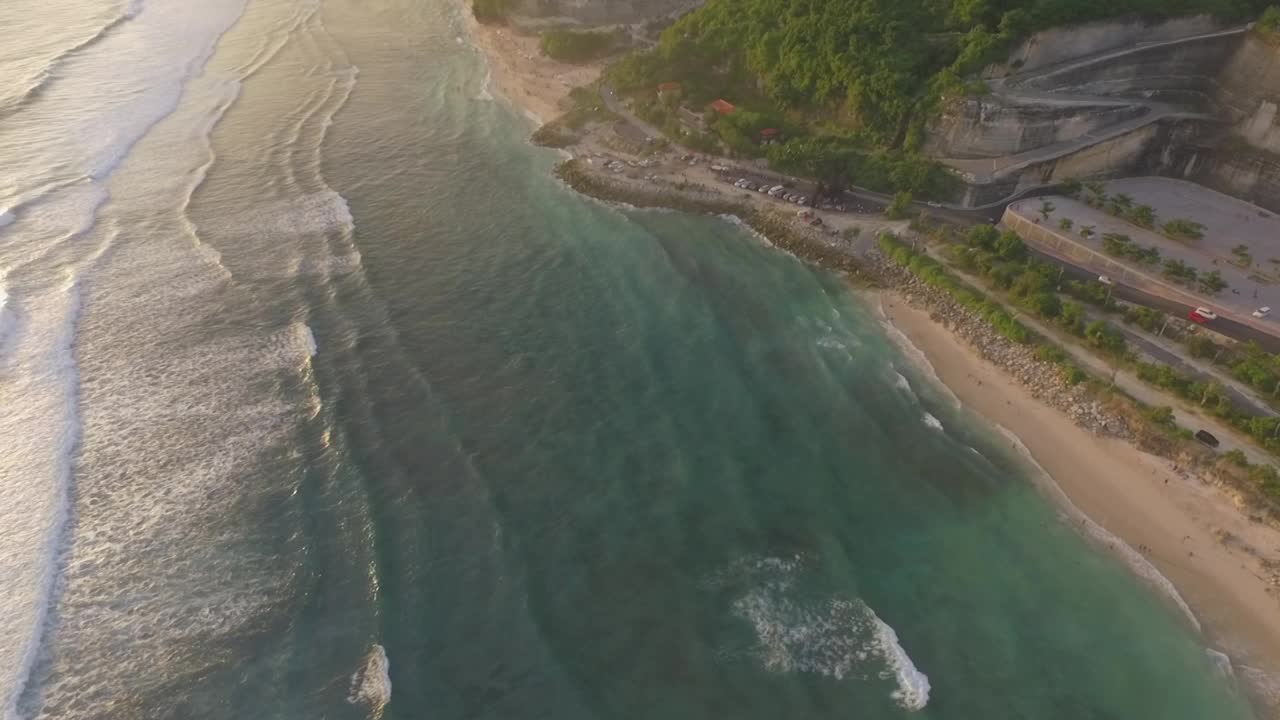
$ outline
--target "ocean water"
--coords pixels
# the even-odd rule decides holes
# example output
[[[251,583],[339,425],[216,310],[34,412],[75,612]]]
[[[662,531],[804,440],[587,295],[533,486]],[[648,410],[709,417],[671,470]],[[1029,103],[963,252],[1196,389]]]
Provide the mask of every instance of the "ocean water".
[[[624,210],[577,196],[549,176],[556,154],[527,145],[528,122],[488,88],[488,69],[465,35],[460,6],[444,0],[7,0],[0,12],[0,410],[0,717],[8,718],[851,718],[1249,718],[1246,704],[1175,607],[1091,545],[1040,496],[1008,442],[952,402],[839,278],[798,262],[727,219]]]

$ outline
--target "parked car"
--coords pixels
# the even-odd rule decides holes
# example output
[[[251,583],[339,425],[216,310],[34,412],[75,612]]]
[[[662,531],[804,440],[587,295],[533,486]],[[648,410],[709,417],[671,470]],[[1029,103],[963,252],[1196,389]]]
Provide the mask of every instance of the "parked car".
[[[1257,318],[1261,318],[1265,317],[1270,313],[1271,309],[1269,306],[1263,306],[1254,311],[1253,311],[1252,315]]]
[[[1210,309],[1203,307],[1197,307],[1188,314],[1188,319],[1198,323],[1203,323],[1218,319],[1218,315]]]
[[[1197,431],[1195,434],[1195,438],[1203,444],[1209,447],[1216,448],[1219,446],[1220,442],[1214,435],[1202,429]]]

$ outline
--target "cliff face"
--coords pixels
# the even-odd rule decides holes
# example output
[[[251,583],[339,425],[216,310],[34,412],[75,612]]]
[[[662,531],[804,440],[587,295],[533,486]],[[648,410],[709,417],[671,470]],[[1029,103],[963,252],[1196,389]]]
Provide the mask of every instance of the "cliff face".
[[[1280,153],[1280,127],[1277,123],[1277,109],[1280,104],[1280,40],[1265,37],[1251,32],[1231,56],[1220,74],[1216,99],[1222,111],[1233,125],[1236,132],[1249,144],[1260,149]]]
[[[1070,106],[1011,102],[997,98],[964,99],[952,105],[931,126],[926,151],[931,155],[953,158],[990,158],[1015,154],[1060,142],[1072,140],[1115,123],[1141,116],[1148,110],[1140,106],[1083,104]]]
[[[1242,27],[1224,28],[1205,18],[1193,18],[1148,25],[1137,22],[1100,23],[1037,34],[1014,50],[1009,61],[986,72],[990,95],[956,100],[930,127],[925,150],[957,170],[969,185],[965,200],[969,205],[997,201],[1016,191],[1070,177],[1103,178],[1129,174],[1163,174],[1187,178],[1280,212],[1280,40]]]
[[[590,26],[640,23],[685,12],[701,4],[703,0],[518,0],[513,14],[519,19],[532,20],[535,24],[540,21],[575,24]]]

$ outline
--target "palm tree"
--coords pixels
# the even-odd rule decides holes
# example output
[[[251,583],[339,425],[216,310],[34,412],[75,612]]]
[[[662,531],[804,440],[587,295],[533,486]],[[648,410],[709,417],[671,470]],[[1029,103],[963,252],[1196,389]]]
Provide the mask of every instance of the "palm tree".
[[[1049,216],[1056,208],[1052,203],[1046,200],[1042,202],[1039,212],[1044,220],[1048,220]]]
[[[1087,239],[1091,238],[1095,233],[1094,229],[1095,225],[1082,225],[1079,229],[1079,233],[1082,238]]]

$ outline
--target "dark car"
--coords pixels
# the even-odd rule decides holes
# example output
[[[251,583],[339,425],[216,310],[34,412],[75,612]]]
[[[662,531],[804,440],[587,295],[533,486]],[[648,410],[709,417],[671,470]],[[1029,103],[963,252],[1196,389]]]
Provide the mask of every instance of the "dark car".
[[[1196,439],[1207,446],[1214,448],[1217,448],[1220,444],[1218,439],[1210,433],[1204,430],[1200,430],[1195,433]]]

